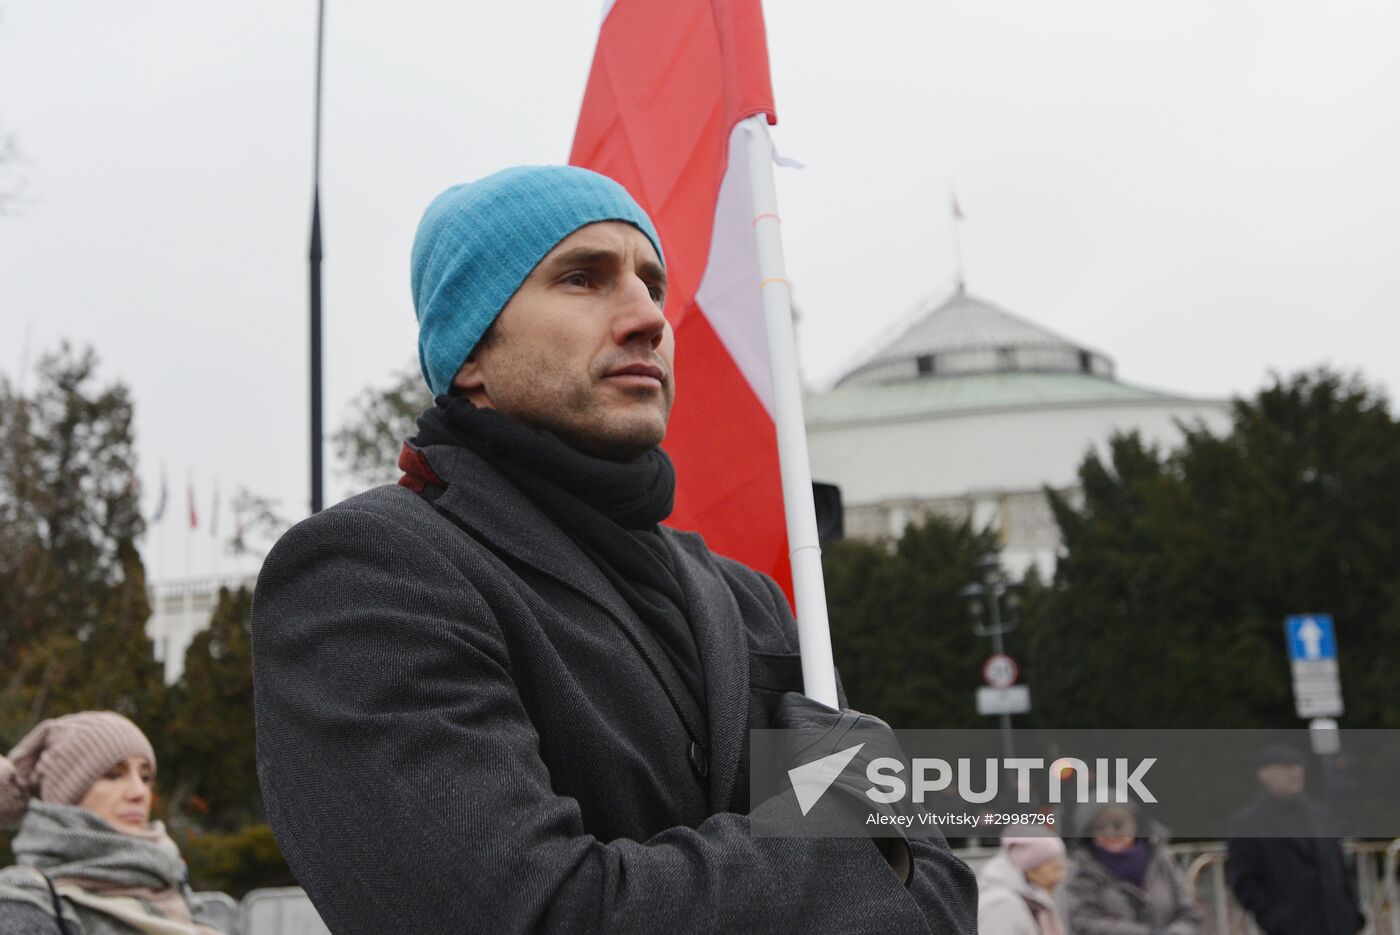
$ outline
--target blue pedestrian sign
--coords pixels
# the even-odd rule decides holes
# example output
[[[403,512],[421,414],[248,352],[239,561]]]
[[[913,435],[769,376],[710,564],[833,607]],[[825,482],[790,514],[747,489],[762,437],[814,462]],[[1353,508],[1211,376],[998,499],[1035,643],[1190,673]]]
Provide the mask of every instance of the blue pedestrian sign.
[[[1286,636],[1290,660],[1295,661],[1337,660],[1337,648],[1333,620],[1330,614],[1305,614],[1287,617],[1285,622]]]

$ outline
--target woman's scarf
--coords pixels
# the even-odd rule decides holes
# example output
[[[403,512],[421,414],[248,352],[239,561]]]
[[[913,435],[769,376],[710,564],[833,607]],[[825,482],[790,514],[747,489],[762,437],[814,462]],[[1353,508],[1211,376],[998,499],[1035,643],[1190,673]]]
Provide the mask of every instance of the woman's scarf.
[[[1090,844],[1095,857],[1114,878],[1142,887],[1151,856],[1150,845],[1146,839],[1138,838],[1126,851],[1114,852],[1103,849],[1095,843]]]
[[[176,931],[182,927],[191,935],[203,935],[217,931],[193,922],[185,893],[186,868],[176,846],[157,820],[141,833],[124,834],[82,806],[55,804],[34,800],[11,844],[18,866],[0,871],[0,899],[21,899],[53,913],[52,902],[40,874],[48,878],[83,925],[85,935],[101,935],[105,932],[126,932],[144,916],[151,920],[151,931]],[[103,905],[115,907],[135,918],[124,918],[121,924],[111,924]]]

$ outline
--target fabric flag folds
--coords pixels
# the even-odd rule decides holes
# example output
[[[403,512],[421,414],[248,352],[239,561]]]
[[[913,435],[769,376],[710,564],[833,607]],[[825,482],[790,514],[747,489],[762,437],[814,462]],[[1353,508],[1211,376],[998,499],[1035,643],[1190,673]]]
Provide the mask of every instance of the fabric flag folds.
[[[153,525],[159,523],[163,518],[166,510],[168,499],[168,488],[167,477],[164,468],[162,468],[161,479],[161,484],[156,505],[150,521]]]
[[[569,161],[620,181],[647,211],[658,228],[667,257],[669,285],[666,312],[676,334],[676,400],[665,444],[678,472],[676,503],[669,525],[699,531],[713,550],[773,576],[792,597],[768,358],[748,174],[747,139],[738,123],[760,113],[776,123],[760,0],[615,0],[606,10]]]

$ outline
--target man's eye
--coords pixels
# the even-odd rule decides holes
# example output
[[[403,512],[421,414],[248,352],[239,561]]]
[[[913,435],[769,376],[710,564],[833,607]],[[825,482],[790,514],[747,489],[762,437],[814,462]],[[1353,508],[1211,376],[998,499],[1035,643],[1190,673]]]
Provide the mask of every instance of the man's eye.
[[[582,272],[570,273],[563,281],[565,284],[573,286],[586,287],[591,284],[591,277],[586,273]]]
[[[649,286],[649,292],[653,300],[658,303],[662,303],[664,301],[665,291],[662,287],[655,285]]]

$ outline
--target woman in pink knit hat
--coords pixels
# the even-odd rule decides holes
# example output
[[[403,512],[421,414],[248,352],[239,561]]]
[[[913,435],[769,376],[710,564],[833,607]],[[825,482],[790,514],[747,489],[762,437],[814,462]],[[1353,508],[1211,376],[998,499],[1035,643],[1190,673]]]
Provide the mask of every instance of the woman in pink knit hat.
[[[11,844],[17,864],[0,871],[0,931],[8,935],[112,935],[135,932],[168,935],[216,935],[220,930],[201,923],[191,905],[184,862],[161,822],[150,820],[156,759],[151,743],[135,724],[115,712],[84,712],[44,721],[27,734],[7,757],[0,757],[0,827],[19,829]]]
[[[1066,876],[1065,846],[1058,836],[1046,834],[1041,836],[1003,837],[1000,851],[984,865],[978,875],[979,891],[978,930],[986,935],[1063,935],[1064,930],[1053,898],[1054,891]]]

